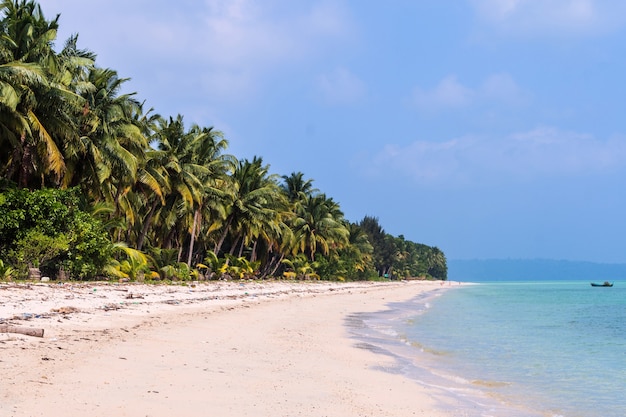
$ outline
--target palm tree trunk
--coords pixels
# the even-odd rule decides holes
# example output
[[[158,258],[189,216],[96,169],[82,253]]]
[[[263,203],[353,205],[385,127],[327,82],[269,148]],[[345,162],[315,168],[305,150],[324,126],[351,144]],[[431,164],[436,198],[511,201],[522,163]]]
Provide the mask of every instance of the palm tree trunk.
[[[176,228],[174,227],[173,226],[167,235],[164,241],[164,247],[167,249],[171,249],[173,245],[174,236],[176,232]]]
[[[155,199],[150,210],[145,219],[137,242],[137,249],[140,250],[142,249],[144,241],[151,224],[152,218],[155,212],[158,205],[158,201],[159,200]]]
[[[241,258],[243,254],[243,250],[245,246],[245,237],[244,239],[242,235],[241,243],[239,251],[238,256],[239,257]]]
[[[256,251],[258,240],[257,238],[254,242],[251,255],[250,257],[250,261],[252,262],[256,261]]]
[[[224,231],[221,236],[220,239],[216,245],[214,249],[214,254],[219,255],[222,246],[229,231],[230,227],[231,224],[233,220],[233,215],[229,216],[227,221],[224,227]]]
[[[280,254],[282,255],[278,258],[278,260],[275,265],[270,275],[274,276],[281,263],[284,258],[284,254]]]
[[[193,252],[195,237],[196,231],[196,227],[199,220],[199,214],[200,210],[199,208],[195,211],[194,215],[192,229],[190,240],[189,251],[187,263],[188,267],[191,267],[191,263]]]
[[[117,185],[116,192],[114,197],[115,215],[118,216],[120,212],[119,204],[119,200],[121,196],[122,191],[122,187],[120,186],[121,180]]]
[[[28,181],[29,169],[32,151],[30,146],[26,142],[25,135],[22,135],[21,141],[23,150],[21,160],[21,164],[19,172],[18,187],[21,188],[26,188]]]
[[[235,250],[239,241],[242,237],[242,235],[240,232],[236,237],[232,244],[231,248],[229,252],[232,255],[234,255]]]

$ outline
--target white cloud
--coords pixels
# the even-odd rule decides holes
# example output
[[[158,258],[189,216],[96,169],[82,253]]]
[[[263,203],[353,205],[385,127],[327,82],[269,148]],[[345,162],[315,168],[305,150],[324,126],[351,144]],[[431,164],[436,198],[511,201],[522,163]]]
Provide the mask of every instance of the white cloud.
[[[520,87],[510,75],[506,73],[499,73],[497,74],[493,74],[487,77],[479,89],[479,96],[480,96],[487,100],[516,105],[526,103],[529,99],[529,94],[522,90]]]
[[[461,108],[478,104],[501,103],[511,105],[518,105],[527,102],[529,95],[521,89],[510,74],[504,73],[490,74],[479,86],[473,88],[460,83],[454,75],[446,76],[431,90],[424,90],[418,87],[413,90],[412,102],[422,111],[429,113],[447,109]]]
[[[479,18],[502,33],[530,36],[556,35],[558,36],[583,35],[606,33],[626,24],[626,4],[620,1],[608,0],[469,0]]]
[[[383,176],[390,172],[408,178],[417,183],[437,185],[473,185],[503,181],[529,181],[551,177],[572,177],[607,173],[626,168],[626,137],[615,137],[604,141],[588,135],[546,127],[541,127],[530,131],[515,133],[502,138],[492,138],[481,136],[466,136],[442,142],[418,141],[406,146],[388,145],[377,155],[369,166],[371,175]]]
[[[204,26],[195,29],[203,41],[195,45],[208,61],[222,69],[229,68],[243,69],[252,65],[257,66],[266,66],[284,58],[296,50],[296,40],[291,37],[286,36],[284,22],[272,20],[257,3],[247,0],[212,0],[207,2],[209,7],[204,19]]]
[[[269,0],[261,2],[253,0],[184,0],[175,7],[163,0],[115,0],[99,1],[69,0],[40,0],[46,14],[50,17],[61,12],[62,41],[71,33],[80,32],[79,45],[85,45],[98,54],[100,64],[120,70],[123,76],[135,77],[139,74],[128,73],[130,67],[138,69],[148,65],[159,78],[159,84],[168,89],[168,84],[181,87],[193,83],[197,89],[204,87],[205,94],[212,96],[225,92],[219,98],[223,100],[251,99],[255,90],[260,88],[278,72],[293,70],[304,63],[319,59],[339,45],[351,42],[355,27],[349,12],[341,3],[327,0],[316,0],[304,3],[281,0]],[[145,79],[153,74],[141,74]],[[189,77],[202,77],[193,81]]]
[[[311,55],[323,51],[324,47],[341,38],[348,37],[352,29],[352,24],[345,10],[335,3],[325,2],[317,2],[308,8],[303,8],[288,2],[269,1],[261,3],[251,0],[206,0],[208,9],[204,17],[205,26],[196,29],[202,40],[199,46],[211,63],[220,68],[247,68],[255,70],[279,67],[301,59],[310,59]]]
[[[418,107],[424,110],[434,110],[444,108],[449,108],[462,107],[468,104],[472,101],[474,93],[471,89],[458,82],[456,76],[450,75],[441,80],[435,88],[429,91],[423,90],[417,86],[413,93],[413,101]]]
[[[322,94],[324,100],[332,104],[348,104],[355,103],[364,98],[366,94],[366,87],[362,80],[345,68],[338,68],[331,72],[320,75],[317,80],[317,84],[319,89]]]

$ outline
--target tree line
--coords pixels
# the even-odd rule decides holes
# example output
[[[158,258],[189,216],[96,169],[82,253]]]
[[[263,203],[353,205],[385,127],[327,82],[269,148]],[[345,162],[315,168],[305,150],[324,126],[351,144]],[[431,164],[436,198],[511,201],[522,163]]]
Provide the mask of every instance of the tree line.
[[[357,224],[346,220],[338,202],[313,186],[313,181],[300,172],[279,176],[258,156],[242,160],[226,153],[229,143],[216,128],[185,124],[182,115],[164,117],[145,107],[135,94],[122,93],[125,80],[114,69],[98,67],[95,53],[78,47],[78,35],[70,37],[59,52],[55,50],[59,16],[48,21],[37,2],[30,0],[5,0],[0,3],[0,263],[0,277],[25,277],[33,268],[51,276],[66,276],[77,279],[108,277],[135,279],[267,278],[362,280],[380,277],[393,278],[421,277],[447,279],[446,257],[439,249],[386,234],[375,217],[367,216]]]

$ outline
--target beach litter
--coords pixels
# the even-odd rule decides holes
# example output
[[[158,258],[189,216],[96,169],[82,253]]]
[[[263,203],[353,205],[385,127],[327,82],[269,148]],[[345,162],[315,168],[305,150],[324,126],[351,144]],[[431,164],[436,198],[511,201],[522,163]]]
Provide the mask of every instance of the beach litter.
[[[44,329],[31,328],[11,325],[0,324],[0,333],[14,333],[21,334],[29,336],[38,337],[43,337],[44,333]]]

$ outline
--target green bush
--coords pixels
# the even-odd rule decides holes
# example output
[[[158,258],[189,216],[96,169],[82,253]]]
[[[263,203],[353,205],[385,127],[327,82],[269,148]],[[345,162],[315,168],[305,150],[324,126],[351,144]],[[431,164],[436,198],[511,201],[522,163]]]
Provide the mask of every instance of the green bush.
[[[30,229],[25,236],[21,238],[15,243],[15,247],[10,253],[11,257],[19,264],[27,265],[29,267],[34,267],[39,268],[46,265],[46,263],[57,257],[62,253],[67,252],[69,248],[69,242],[67,236],[63,234],[58,234],[54,237],[49,236],[36,229]]]
[[[72,278],[87,279],[92,278],[100,274],[112,255],[112,247],[107,234],[100,221],[81,209],[81,201],[78,189],[66,190],[47,189],[32,191],[21,189],[9,189],[0,193],[0,258],[12,261],[15,269],[25,271],[28,265],[44,268],[52,276],[62,268],[68,272]]]

